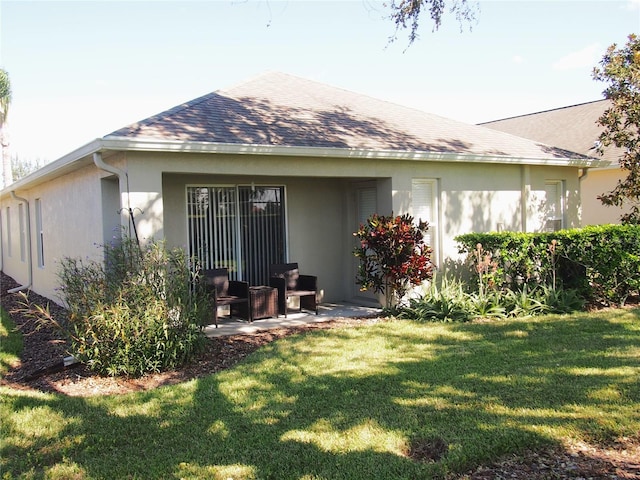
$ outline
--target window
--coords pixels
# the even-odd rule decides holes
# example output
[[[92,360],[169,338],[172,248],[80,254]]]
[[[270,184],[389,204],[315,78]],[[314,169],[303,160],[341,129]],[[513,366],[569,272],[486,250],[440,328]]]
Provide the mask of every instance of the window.
[[[284,188],[271,186],[195,186],[187,188],[187,208],[189,245],[189,255],[198,258],[203,268],[228,268],[230,278],[246,280],[252,285],[268,284],[269,265],[286,261]]]
[[[438,181],[435,179],[412,179],[412,198],[413,216],[415,221],[422,220],[428,222],[429,227],[424,239],[425,243],[433,249],[432,260],[435,264],[439,259],[438,230]]]
[[[11,222],[10,207],[6,207],[6,232],[7,232],[6,236],[7,240],[6,239],[7,245],[7,253],[8,257],[12,257],[12,253]]]
[[[44,266],[44,236],[42,222],[42,214],[41,199],[37,198],[35,201],[36,228],[37,234],[37,248],[38,266],[43,269]]]
[[[545,181],[544,221],[544,231],[551,232],[561,230],[564,226],[564,186],[563,181],[554,181]]]
[[[357,220],[358,224],[357,226],[366,224],[367,220],[376,212],[377,206],[377,192],[375,187],[366,187],[357,189]]]
[[[20,245],[20,258],[23,263],[26,259],[26,229],[25,212],[24,203],[19,203],[19,209],[18,213],[19,217],[19,223]]]

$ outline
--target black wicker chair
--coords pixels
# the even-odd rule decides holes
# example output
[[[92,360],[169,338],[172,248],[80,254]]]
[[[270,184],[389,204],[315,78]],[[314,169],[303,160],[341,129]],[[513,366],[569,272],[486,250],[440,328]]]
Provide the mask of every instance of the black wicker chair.
[[[230,315],[242,317],[250,322],[252,321],[249,295],[249,286],[248,282],[244,281],[229,280],[228,269],[224,268],[203,270],[203,277],[205,286],[213,297],[214,303],[214,322],[217,329],[218,325],[218,306],[230,305]]]
[[[270,266],[270,286],[278,289],[278,305],[279,313],[287,317],[288,303],[289,297],[299,297],[300,301],[300,312],[303,309],[312,311],[318,314],[317,295],[317,277],[310,275],[303,275],[299,274],[299,270],[298,263],[289,263],[285,264],[274,264]]]

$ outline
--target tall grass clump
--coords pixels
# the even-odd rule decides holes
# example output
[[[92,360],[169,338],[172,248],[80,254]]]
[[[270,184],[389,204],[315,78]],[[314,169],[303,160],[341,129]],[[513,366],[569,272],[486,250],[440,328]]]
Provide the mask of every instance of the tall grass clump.
[[[104,263],[67,257],[62,260],[59,275],[61,287],[60,297],[68,311],[68,319],[59,323],[46,310],[32,311],[39,321],[50,322],[62,329],[69,339],[71,354],[100,374],[112,376],[136,376],[177,367],[192,359],[204,344],[204,335],[201,328],[210,309],[207,297],[196,281],[185,252],[180,249],[168,250],[162,242],[152,242],[141,248],[134,240],[125,238],[120,244],[104,247]]]

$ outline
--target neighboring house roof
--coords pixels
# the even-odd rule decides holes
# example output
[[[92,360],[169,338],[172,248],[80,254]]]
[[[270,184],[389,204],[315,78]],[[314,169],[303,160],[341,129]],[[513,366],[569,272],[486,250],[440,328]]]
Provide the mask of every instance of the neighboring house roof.
[[[559,147],[565,149],[609,161],[616,167],[623,150],[612,146],[606,148],[602,157],[595,151],[595,144],[604,128],[597,123],[607,108],[611,105],[609,100],[599,100],[591,102],[503,119],[481,123],[480,125],[486,127]]]
[[[529,159],[585,158],[586,156],[526,139],[463,123],[312,81],[281,73],[270,72],[228,89],[216,91],[111,133],[105,137],[187,142],[304,147],[422,152]]]

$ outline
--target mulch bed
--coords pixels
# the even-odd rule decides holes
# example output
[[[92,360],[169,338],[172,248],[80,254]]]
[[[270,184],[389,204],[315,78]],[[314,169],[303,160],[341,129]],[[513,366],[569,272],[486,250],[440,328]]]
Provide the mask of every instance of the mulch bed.
[[[67,345],[64,339],[55,329],[48,327],[36,328],[35,322],[18,311],[20,298],[18,294],[7,294],[8,290],[18,285],[12,278],[0,272],[0,304],[10,314],[23,335],[24,347],[20,361],[0,380],[0,384],[18,390],[35,390],[73,396],[111,395],[151,389],[164,385],[175,384],[206,375],[231,367],[260,347],[279,338],[309,330],[357,326],[385,320],[380,318],[338,318],[330,321],[297,327],[273,329],[245,335],[211,338],[197,360],[178,370],[148,375],[141,378],[122,378],[102,377],[80,364],[61,369],[61,361],[67,353]],[[623,438],[610,445],[595,445],[576,443],[509,456],[494,464],[479,467],[464,474],[448,477],[472,480],[505,479],[640,479],[640,433],[634,438]],[[417,461],[434,461],[442,455],[443,446],[438,440],[430,439],[413,445],[407,455]],[[32,292],[28,296],[30,302],[49,307],[53,315],[62,318],[65,309]]]

